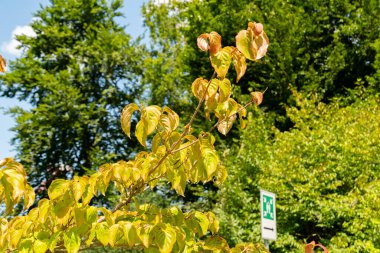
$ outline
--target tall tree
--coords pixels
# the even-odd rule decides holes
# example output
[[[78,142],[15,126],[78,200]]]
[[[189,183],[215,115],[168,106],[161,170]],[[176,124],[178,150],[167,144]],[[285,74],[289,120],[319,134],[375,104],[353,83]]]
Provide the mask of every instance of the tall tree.
[[[33,109],[27,110],[14,108],[10,111],[16,116],[17,124],[14,128],[16,135],[13,141],[19,158],[30,170],[33,185],[45,184],[57,177],[69,177],[75,174],[82,175],[100,164],[129,154],[134,144],[126,143],[118,123],[121,108],[129,101],[133,101],[139,93],[138,76],[141,72],[138,63],[142,50],[114,19],[123,15],[118,11],[122,5],[122,0],[107,1],[103,0],[51,0],[49,5],[37,12],[31,26],[36,34],[36,37],[19,36],[18,39],[24,52],[22,57],[10,63],[10,72],[0,76],[0,90],[2,95],[8,97],[16,97],[31,103]]]
[[[181,87],[181,83],[189,83],[196,74],[211,76],[210,70],[198,64],[199,60],[208,57],[195,47],[196,35],[209,31],[216,31],[226,39],[222,41],[223,45],[231,45],[242,23],[253,21],[264,23],[269,38],[271,38],[267,57],[254,67],[255,71],[245,75],[234,89],[235,94],[243,91],[269,88],[267,97],[263,106],[284,114],[283,103],[288,104],[291,94],[289,86],[310,92],[319,92],[327,100],[338,93],[345,93],[347,88],[352,88],[359,79],[365,82],[377,72],[378,65],[374,64],[377,53],[373,44],[380,35],[380,6],[377,0],[359,1],[295,1],[272,0],[274,1],[249,0],[207,1],[196,0],[192,1],[170,1],[166,4],[158,4],[153,0],[144,6],[145,23],[155,44],[154,51],[155,55],[153,69],[147,81],[154,87],[155,97],[162,100],[164,96],[173,104],[186,100],[186,96],[165,96],[174,85]],[[183,41],[180,45],[175,46],[174,41]],[[157,74],[162,78],[156,78]]]

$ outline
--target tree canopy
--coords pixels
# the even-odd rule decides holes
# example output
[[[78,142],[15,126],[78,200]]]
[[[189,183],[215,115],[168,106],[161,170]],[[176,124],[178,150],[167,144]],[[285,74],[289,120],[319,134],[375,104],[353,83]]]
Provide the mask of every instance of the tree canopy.
[[[223,44],[230,45],[239,30],[241,24],[253,20],[264,23],[271,39],[268,56],[253,67],[253,71],[244,76],[234,90],[234,94],[244,93],[254,90],[264,90],[267,86],[270,95],[264,102],[264,107],[284,114],[283,104],[291,103],[290,85],[301,91],[320,93],[326,101],[335,95],[344,94],[348,88],[353,88],[359,78],[368,86],[378,69],[375,61],[379,57],[374,42],[379,39],[380,8],[377,0],[361,1],[286,1],[278,0],[268,1],[254,0],[204,1],[197,0],[193,1],[170,1],[166,4],[157,4],[153,0],[144,6],[145,23],[155,44],[154,50],[155,58],[147,82],[152,84],[155,98],[161,100],[165,97],[171,103],[181,102],[185,97],[180,97],[167,95],[173,86],[184,90],[184,85],[197,75],[207,76],[211,73],[207,67],[196,63],[207,57],[196,49],[194,37],[204,31],[216,31],[224,37]],[[236,79],[233,72],[229,78]],[[175,41],[182,42],[176,45]]]
[[[91,0],[87,1],[63,0],[52,0],[49,4],[37,12],[31,25],[36,35],[31,37],[22,36],[17,37],[24,52],[22,56],[9,64],[11,70],[0,77],[0,91],[3,96],[14,97],[30,102],[32,107],[29,111],[14,107],[10,112],[16,116],[17,124],[14,128],[16,135],[13,141],[18,157],[29,170],[33,185],[41,185],[41,191],[55,178],[60,177],[66,178],[75,175],[83,175],[88,170],[93,170],[105,162],[127,156],[136,147],[133,142],[127,143],[123,138],[118,120],[120,111],[127,101],[134,101],[140,94],[139,77],[141,70],[138,63],[143,55],[143,49],[132,41],[130,36],[126,34],[122,26],[118,25],[114,19],[122,15],[119,11],[123,1]]]
[[[221,217],[222,231],[231,242],[248,241],[257,241],[260,237],[259,189],[266,189],[274,192],[277,196],[278,240],[271,246],[272,252],[299,252],[304,242],[314,240],[322,243],[333,252],[375,252],[379,250],[379,227],[376,221],[379,217],[378,211],[379,205],[379,169],[380,129],[379,96],[371,94],[361,88],[355,91],[357,98],[355,102],[347,106],[345,102],[340,101],[327,105],[314,96],[308,98],[298,93],[293,94],[297,101],[297,107],[288,107],[287,114],[295,125],[290,131],[280,132],[274,126],[273,117],[258,110],[251,114],[246,131],[242,132],[241,145],[239,149],[231,153],[234,157],[227,156],[230,177],[220,193],[220,201],[217,209]]]

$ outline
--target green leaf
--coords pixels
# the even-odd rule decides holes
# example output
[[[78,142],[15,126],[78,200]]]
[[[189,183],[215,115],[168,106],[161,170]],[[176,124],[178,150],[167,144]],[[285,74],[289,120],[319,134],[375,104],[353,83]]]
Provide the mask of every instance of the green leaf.
[[[220,79],[224,79],[228,71],[229,67],[231,63],[232,51],[233,51],[232,47],[224,47],[224,48],[214,55],[211,55],[210,57],[211,63],[216,72],[220,78]]]
[[[236,37],[236,45],[238,49],[246,58],[254,61],[258,60],[263,57],[266,53],[269,45],[269,40],[267,36],[263,30],[260,34],[255,34],[255,29],[256,23],[248,22],[248,29],[240,31]]]
[[[80,247],[80,243],[81,243],[79,235],[77,234],[73,231],[67,231],[69,232],[65,232],[63,237],[64,241],[64,245],[68,253],[75,253],[79,251]]]
[[[54,200],[59,198],[64,195],[66,191],[70,188],[71,183],[72,182],[67,180],[61,179],[57,179],[53,181],[48,190],[48,195],[51,200]]]
[[[131,103],[124,107],[124,108],[121,114],[121,125],[122,129],[124,132],[130,138],[131,138],[130,134],[131,122],[131,118],[134,111],[139,110],[139,108],[135,103]]]
[[[86,208],[81,207],[81,208],[76,207],[75,209],[74,207],[74,216],[76,224],[77,227],[81,226],[84,222],[85,224],[85,218]]]

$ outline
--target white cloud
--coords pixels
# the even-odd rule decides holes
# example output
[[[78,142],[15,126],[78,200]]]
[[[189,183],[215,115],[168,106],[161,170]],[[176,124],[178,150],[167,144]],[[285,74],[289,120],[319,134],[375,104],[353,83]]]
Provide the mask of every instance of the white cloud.
[[[23,34],[30,37],[34,37],[37,35],[36,34],[32,28],[33,27],[27,26],[17,26],[12,32],[12,37],[10,41],[4,42],[3,42],[1,46],[1,50],[9,54],[13,55],[17,57],[21,56],[22,50],[17,48],[20,44],[20,42],[16,40],[16,36],[19,35]]]

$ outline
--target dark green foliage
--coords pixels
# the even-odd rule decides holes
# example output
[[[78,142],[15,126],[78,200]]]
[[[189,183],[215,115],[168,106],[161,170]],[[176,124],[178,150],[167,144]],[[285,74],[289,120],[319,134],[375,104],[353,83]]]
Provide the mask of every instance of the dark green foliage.
[[[16,116],[17,124],[14,130],[16,134],[14,141],[19,157],[26,168],[31,168],[30,175],[33,185],[47,184],[55,177],[69,177],[74,174],[82,175],[88,170],[95,169],[100,164],[116,159],[121,156],[126,157],[136,144],[126,142],[119,123],[120,111],[126,103],[131,102],[140,94],[138,82],[141,70],[137,62],[141,62],[142,48],[132,41],[120,25],[116,24],[115,19],[122,15],[118,10],[123,2],[118,0],[110,2],[103,0],[52,0],[50,4],[37,12],[31,25],[37,37],[18,36],[24,50],[23,56],[10,64],[10,72],[0,76],[0,90],[3,96],[15,97],[31,102],[32,110],[13,108],[10,112]]]
[[[378,53],[372,44],[380,35],[380,6],[377,0],[369,1],[288,1],[277,0],[269,1],[236,0],[232,1],[197,1],[174,1],[170,4],[156,4],[151,2],[146,5],[144,11],[147,26],[155,43],[153,64],[147,66],[155,69],[145,80],[153,86],[153,97],[157,100],[167,99],[168,103],[180,103],[186,96],[175,96],[167,95],[174,86],[185,91],[194,78],[198,76],[210,77],[212,73],[209,67],[198,63],[205,60],[209,56],[197,49],[196,40],[198,35],[206,32],[217,31],[224,39],[222,45],[233,45],[235,37],[242,25],[250,21],[262,22],[270,41],[268,55],[258,64],[248,66],[249,71],[239,83],[242,93],[246,94],[253,90],[263,90],[269,86],[268,94],[263,105],[272,110],[284,113],[282,103],[289,104],[290,91],[289,85],[308,92],[319,92],[325,101],[337,94],[344,94],[347,88],[352,88],[360,77],[367,86],[367,79],[375,74],[379,66],[374,64]],[[236,86],[235,93],[241,92]]]
[[[243,133],[241,146],[237,153],[237,158],[231,160],[229,168],[232,175],[221,191],[219,210],[222,216],[223,232],[232,242],[260,240],[260,231],[259,188],[273,191],[277,195],[278,241],[271,246],[272,252],[298,252],[304,243],[314,240],[322,243],[333,252],[376,252],[380,250],[379,245],[380,239],[379,234],[380,228],[377,222],[379,218],[379,199],[380,133],[380,101],[378,96],[360,96],[352,105],[341,107],[338,102],[328,105],[316,102],[315,98],[307,99],[295,93],[298,109],[294,107],[288,109],[287,114],[296,126],[288,132],[279,132],[273,125],[273,120],[268,114],[257,111],[252,115],[247,130]],[[360,94],[359,89],[355,94]]]

